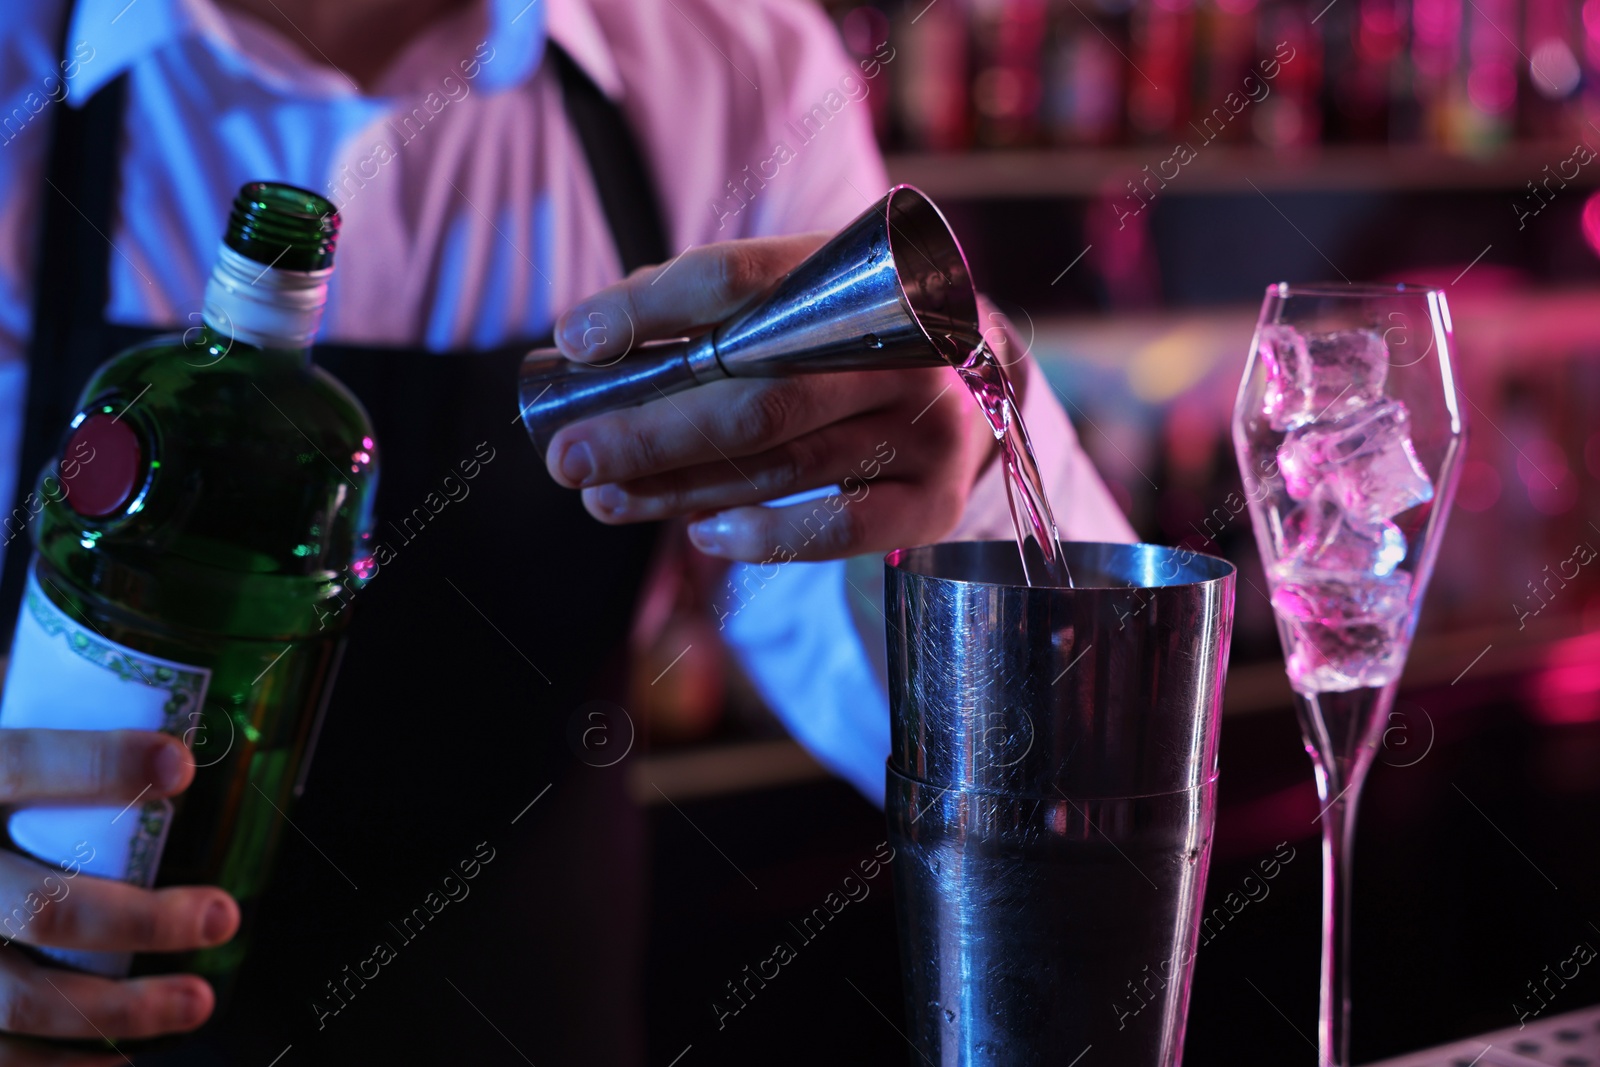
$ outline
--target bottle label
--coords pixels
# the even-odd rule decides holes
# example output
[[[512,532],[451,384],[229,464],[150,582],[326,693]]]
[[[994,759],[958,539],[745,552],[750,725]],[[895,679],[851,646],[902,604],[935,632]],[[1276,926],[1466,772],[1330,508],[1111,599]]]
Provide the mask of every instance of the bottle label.
[[[134,729],[163,731],[186,739],[198,726],[211,675],[208,669],[155,657],[108,640],[87,619],[74,619],[47,598],[36,561],[30,568],[0,703],[0,728],[44,728],[98,730]],[[165,797],[117,806],[28,807],[12,812],[6,825],[15,846],[51,865],[146,887],[153,885],[173,808]],[[43,954],[82,969],[109,976],[125,975],[131,963],[131,954],[43,948]],[[22,931],[10,928],[31,917],[26,906],[0,916],[0,934],[12,939]]]

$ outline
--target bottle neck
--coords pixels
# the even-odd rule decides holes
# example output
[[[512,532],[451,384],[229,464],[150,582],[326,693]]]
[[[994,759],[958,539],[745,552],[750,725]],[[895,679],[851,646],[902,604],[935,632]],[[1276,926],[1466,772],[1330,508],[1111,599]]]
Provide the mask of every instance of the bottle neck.
[[[333,267],[312,271],[296,271],[264,266],[222,244],[205,291],[202,316],[205,323],[213,332],[262,349],[300,351],[308,350],[318,330],[327,294],[327,283]]]

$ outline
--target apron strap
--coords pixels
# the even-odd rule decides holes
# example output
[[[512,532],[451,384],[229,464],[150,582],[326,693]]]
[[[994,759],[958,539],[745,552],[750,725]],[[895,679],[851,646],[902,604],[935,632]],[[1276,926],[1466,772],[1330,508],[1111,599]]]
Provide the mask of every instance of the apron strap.
[[[101,347],[103,310],[107,301],[111,220],[114,216],[116,169],[113,164],[119,153],[126,86],[121,76],[98,91],[81,109],[65,106],[56,108],[47,163],[29,359],[28,426],[43,429],[43,434],[30,432],[29,438],[44,437],[46,453],[54,446],[83,382],[109,353]],[[24,478],[31,478],[42,458],[33,466],[24,466]],[[67,26],[63,24],[60,53],[65,55]]]
[[[618,251],[624,273],[668,260],[671,255],[653,178],[624,114],[560,46],[548,40],[545,53],[561,85],[565,112],[578,137],[596,183],[600,201]]]
[[[113,353],[114,331],[103,321],[109,286],[108,277],[128,76],[124,73],[102,87],[80,108],[55,108],[47,167],[28,365],[28,383],[18,485],[21,492],[31,492],[38,474],[56,451],[80,391],[93,371]],[[669,259],[665,227],[651,174],[624,114],[555,42],[547,41],[546,54],[561,87],[564,108],[584,152],[625,273]],[[30,553],[20,538],[9,546],[0,583],[0,618],[13,617]],[[57,52],[65,56],[74,5],[69,3]]]
[[[126,85],[125,74],[104,86],[80,108],[58,106],[53,117],[47,161],[28,359],[27,387],[17,492],[31,493],[44,466],[56,454],[83,385],[110,353],[103,312],[108,299],[111,220],[114,216],[116,183]],[[19,537],[6,546],[0,584],[0,618],[12,620],[19,602],[31,551],[28,540]],[[64,54],[72,14],[70,4],[59,53]]]

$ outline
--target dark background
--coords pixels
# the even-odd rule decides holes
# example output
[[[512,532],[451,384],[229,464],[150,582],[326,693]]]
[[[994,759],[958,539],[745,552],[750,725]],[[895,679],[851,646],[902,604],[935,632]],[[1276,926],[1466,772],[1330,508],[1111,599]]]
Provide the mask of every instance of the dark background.
[[[1600,946],[1600,853],[1592,846],[1600,808],[1600,727],[1550,727],[1531,722],[1514,694],[1526,680],[1502,679],[1469,695],[1449,687],[1407,694],[1417,736],[1385,747],[1365,792],[1357,847],[1353,931],[1354,1061],[1365,1062],[1518,1023],[1512,1001],[1533,1007],[1524,985],[1570,956],[1579,941]],[[879,877],[865,901],[849,904],[811,944],[801,946],[787,924],[808,913],[885,838],[881,814],[839,783],[827,782],[652,810],[654,900],[648,990],[650,1062],[665,1064],[692,1045],[686,1064],[906,1063],[915,1061],[903,1037],[893,911],[887,875]],[[1315,1064],[1320,852],[1312,776],[1291,715],[1286,710],[1224,719],[1220,811],[1207,892],[1208,914],[1286,840],[1295,851],[1264,897],[1245,906],[1197,955],[1185,1059],[1191,1067]],[[779,939],[795,944],[799,956],[719,1030],[713,1002],[732,1007],[723,985],[768,956]],[[1548,1016],[1600,1002],[1600,967],[1590,966],[1551,1002]],[[1413,708],[1425,707],[1438,731],[1430,752],[1413,765],[1428,730]]]

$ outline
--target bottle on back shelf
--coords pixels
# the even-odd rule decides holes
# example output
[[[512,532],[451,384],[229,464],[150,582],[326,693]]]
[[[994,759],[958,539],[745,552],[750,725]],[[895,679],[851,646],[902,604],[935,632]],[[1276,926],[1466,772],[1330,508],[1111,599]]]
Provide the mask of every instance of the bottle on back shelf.
[[[893,67],[893,103],[897,129],[905,148],[914,151],[951,152],[966,150],[971,145],[972,125],[969,109],[970,15],[966,0],[939,0],[919,12],[916,5],[905,6],[895,21],[891,38],[899,56]]]
[[[1516,0],[1472,0],[1463,14],[1465,58],[1455,71],[1446,119],[1446,144],[1453,150],[1485,155],[1504,145],[1513,135],[1519,91],[1519,44],[1506,35],[1519,30],[1518,8]]]
[[[205,295],[201,326],[123,351],[90,376],[57,456],[41,474],[31,532],[34,550],[0,703],[0,728],[139,729],[164,731],[184,739],[197,770],[191,787],[180,796],[117,807],[36,807],[13,811],[5,822],[11,846],[59,868],[140,885],[216,884],[239,900],[247,928],[287,811],[300,786],[337,665],[349,612],[339,611],[351,574],[363,575],[379,467],[371,424],[356,398],[308,358],[325,301],[339,219],[327,199],[286,185],[252,182],[238,193]],[[228,944],[176,957],[42,949],[53,962],[107,976],[178,970],[225,978],[245,952],[244,932]]]
[[[1312,19],[1314,14],[1300,5],[1276,1],[1262,6],[1257,24],[1258,69],[1273,71],[1272,93],[1253,109],[1251,124],[1257,141],[1272,148],[1298,148],[1315,145],[1322,139],[1322,112],[1319,98],[1323,87],[1323,35]]]
[[[1517,136],[1530,141],[1547,142],[1568,138],[1575,132],[1591,146],[1596,144],[1593,131],[1585,129],[1580,103],[1580,88],[1595,75],[1585,76],[1581,61],[1585,15],[1595,28],[1595,36],[1600,38],[1600,5],[1581,6],[1562,0],[1525,0],[1524,9],[1523,62],[1520,66],[1529,91],[1520,93]]]
[[[1421,140],[1432,145],[1446,144],[1452,81],[1462,56],[1462,22],[1464,6],[1461,0],[1413,0],[1411,16],[1412,33],[1409,51],[1410,68],[1418,118],[1417,125]]]
[[[1219,139],[1226,143],[1247,142],[1251,136],[1249,112],[1262,100],[1270,97],[1271,83],[1262,80],[1262,70],[1255,66],[1257,5],[1256,0],[1209,0],[1198,6],[1194,46],[1195,83],[1197,90],[1193,132],[1206,137],[1206,118],[1226,118]]]
[[[1193,76],[1194,0],[1151,0],[1133,7],[1130,24],[1130,63],[1135,75],[1128,80],[1128,114],[1130,130],[1135,139],[1163,145],[1187,123],[1193,103]]]
[[[1047,25],[1047,6],[1045,0],[973,0],[973,35],[975,62],[972,95],[976,141],[983,147],[1003,148],[1032,146],[1040,142],[1041,70]]]
[[[1049,142],[1062,146],[1103,145],[1116,143],[1122,137],[1127,78],[1132,74],[1127,68],[1127,15],[1118,5],[1101,2],[1078,5],[1057,2],[1052,8],[1044,47],[1042,119]]]

